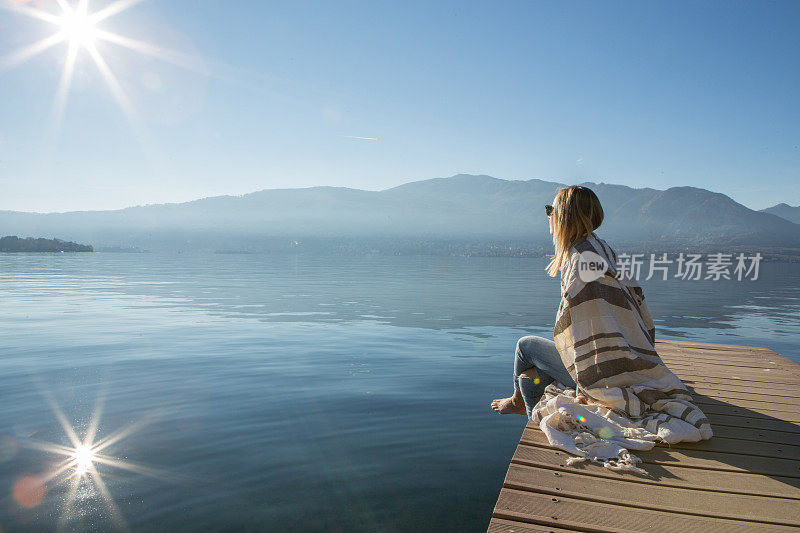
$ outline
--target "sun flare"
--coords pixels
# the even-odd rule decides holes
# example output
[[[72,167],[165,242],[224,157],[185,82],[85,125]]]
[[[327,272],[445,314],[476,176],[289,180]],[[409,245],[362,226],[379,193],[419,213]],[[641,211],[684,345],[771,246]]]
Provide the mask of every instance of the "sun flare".
[[[78,56],[84,52],[89,57],[101,74],[119,107],[136,131],[138,127],[138,121],[131,102],[109,66],[103,57],[99,48],[102,41],[115,43],[134,49],[141,48],[144,43],[128,39],[102,29],[98,26],[105,20],[144,0],[118,0],[97,11],[90,12],[88,0],[81,0],[71,3],[67,0],[55,0],[59,13],[55,13],[14,1],[0,0],[0,7],[53,25],[58,28],[52,35],[0,58],[0,71],[24,62],[61,43],[67,43],[67,48],[60,79],[53,102],[51,124],[52,130],[58,133]]]
[[[90,445],[81,444],[75,448],[73,455],[74,462],[75,462],[74,468],[75,474],[80,475],[78,476],[86,475],[92,467],[95,455],[94,451]]]
[[[65,38],[71,46],[93,47],[98,37],[98,31],[94,22],[85,9],[86,4],[82,3],[76,9],[71,8],[60,17],[59,23]]]
[[[87,497],[95,498],[104,503],[114,529],[124,531],[130,530],[123,515],[115,501],[100,469],[134,473],[176,483],[184,482],[189,478],[159,470],[108,455],[107,450],[151,422],[156,412],[149,413],[138,421],[98,439],[104,394],[99,396],[84,435],[80,437],[49,390],[43,384],[41,390],[58,422],[64,431],[69,444],[59,444],[28,438],[21,445],[63,457],[40,475],[21,477],[17,484],[22,487],[15,496],[20,505],[30,507],[39,505],[50,486],[66,483],[68,487],[61,511],[61,519],[64,524],[83,515],[84,511],[75,508],[87,505]],[[85,489],[83,496],[79,493]]]
[[[66,44],[60,79],[54,97],[48,125],[57,138],[76,65],[80,56],[86,56],[96,67],[119,107],[137,136],[141,141],[145,134],[132,102],[109,64],[103,56],[103,47],[108,44],[125,48],[191,70],[203,73],[202,60],[148,43],[113,33],[102,28],[103,22],[140,3],[145,0],[116,0],[95,11],[90,10],[89,0],[53,0],[51,10],[46,10],[14,0],[0,0],[0,8],[56,26],[55,31],[47,37],[5,55],[0,55],[0,73],[9,68],[23,63],[60,44]]]

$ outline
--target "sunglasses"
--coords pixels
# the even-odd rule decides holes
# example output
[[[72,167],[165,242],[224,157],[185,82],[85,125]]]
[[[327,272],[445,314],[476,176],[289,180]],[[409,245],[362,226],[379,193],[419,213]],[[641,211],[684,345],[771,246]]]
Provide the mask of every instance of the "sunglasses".
[[[545,208],[546,214],[548,217],[552,215],[554,209],[552,205],[545,205]]]

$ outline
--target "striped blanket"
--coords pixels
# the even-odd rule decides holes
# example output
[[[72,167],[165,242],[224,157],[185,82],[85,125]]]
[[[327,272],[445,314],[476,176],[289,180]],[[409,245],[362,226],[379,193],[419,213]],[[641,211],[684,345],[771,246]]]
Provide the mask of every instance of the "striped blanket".
[[[576,455],[569,463],[592,460],[612,469],[645,472],[635,466],[641,460],[627,450],[649,450],[657,443],[695,442],[713,437],[709,421],[692,400],[691,392],[664,364],[655,349],[655,328],[641,288],[630,273],[618,268],[616,254],[607,243],[592,232],[588,237],[574,245],[561,271],[562,297],[556,318],[554,340],[563,362],[578,387],[571,391],[559,382],[551,383],[532,412],[531,419],[538,423],[552,445]],[[575,395],[584,395],[590,404],[578,404]],[[593,272],[587,268],[587,259],[596,258]]]

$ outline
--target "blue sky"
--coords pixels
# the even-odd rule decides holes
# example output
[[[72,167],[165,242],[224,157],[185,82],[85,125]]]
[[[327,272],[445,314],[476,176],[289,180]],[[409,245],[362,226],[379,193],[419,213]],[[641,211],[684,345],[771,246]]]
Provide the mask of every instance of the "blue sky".
[[[61,43],[24,62],[0,67],[0,209],[47,211],[119,208],[132,205],[183,201],[219,194],[241,194],[261,189],[329,185],[379,190],[407,182],[462,173],[486,174],[505,179],[542,179],[566,182],[599,181],[651,188],[691,185],[722,192],[755,210],[782,202],[800,205],[800,36],[800,2],[465,2],[309,2],[193,0],[148,0],[98,23],[100,29],[157,46],[181,66],[102,40],[96,46],[130,104],[126,115],[86,50],[80,49],[61,121],[54,120],[53,103],[69,45]],[[7,10],[0,11],[0,56],[53,34],[57,26]],[[21,4],[58,14],[56,0],[0,0],[5,7]],[[114,2],[89,0],[90,13]]]

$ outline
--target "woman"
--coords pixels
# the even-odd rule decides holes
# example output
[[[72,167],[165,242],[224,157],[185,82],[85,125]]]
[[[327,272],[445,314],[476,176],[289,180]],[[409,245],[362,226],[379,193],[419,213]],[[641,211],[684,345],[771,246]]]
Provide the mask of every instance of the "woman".
[[[538,336],[524,336],[517,342],[514,364],[514,396],[507,398],[494,400],[490,407],[501,414],[526,414],[530,418],[532,409],[538,402],[546,387],[555,380],[575,390],[576,384],[564,364],[554,341]],[[545,206],[555,250],[555,255],[547,267],[548,274],[553,277],[557,274],[568,258],[570,250],[575,242],[584,239],[600,226],[603,220],[603,211],[598,198],[591,189],[580,186],[570,186],[559,190],[552,205]],[[578,402],[584,404],[591,403],[584,395],[577,395]]]
[[[553,341],[535,336],[522,337],[517,343],[514,366],[514,396],[494,400],[490,406],[499,413],[524,413],[541,427],[551,445],[578,456],[567,460],[568,464],[585,460],[602,463],[608,468],[646,473],[635,465],[642,460],[627,449],[649,450],[657,443],[697,442],[713,437],[713,430],[703,412],[694,404],[690,391],[663,363],[655,348],[655,329],[642,289],[629,273],[617,268],[617,254],[593,232],[603,222],[603,211],[597,196],[587,187],[571,186],[558,190],[552,206],[545,206],[556,251],[547,269],[550,276],[560,275],[562,297],[556,316]]]

